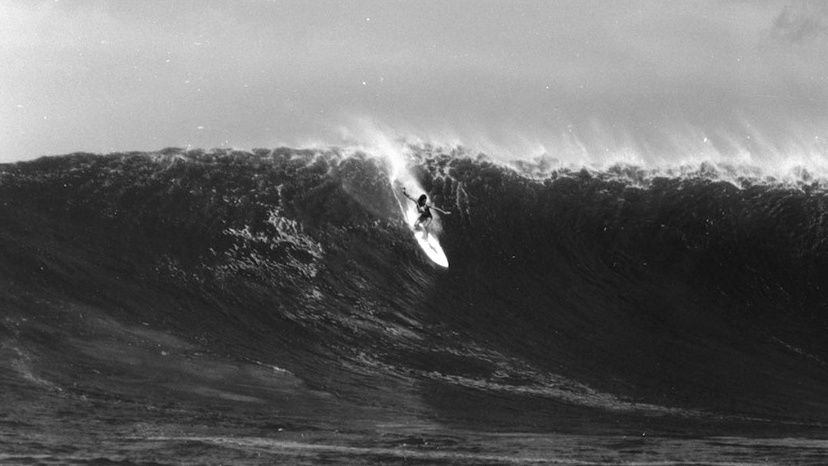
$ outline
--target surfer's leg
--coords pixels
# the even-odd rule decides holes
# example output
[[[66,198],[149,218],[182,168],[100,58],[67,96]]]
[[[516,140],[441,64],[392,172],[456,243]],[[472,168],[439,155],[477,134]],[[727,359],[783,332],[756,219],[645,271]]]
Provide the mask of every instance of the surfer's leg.
[[[415,232],[417,230],[427,231],[428,225],[431,219],[421,215],[416,221],[414,225]]]
[[[424,238],[427,239],[429,234],[429,227],[432,220],[432,218],[427,218],[422,222],[422,226],[424,231]]]

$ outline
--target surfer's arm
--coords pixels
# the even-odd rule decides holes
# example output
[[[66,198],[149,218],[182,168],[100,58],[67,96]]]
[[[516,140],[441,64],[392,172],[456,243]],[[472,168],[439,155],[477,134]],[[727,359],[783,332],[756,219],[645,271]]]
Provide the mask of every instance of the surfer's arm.
[[[432,204],[429,204],[429,207],[434,209],[443,214],[447,215],[451,215],[451,212],[443,210],[436,206]]]
[[[402,192],[406,198],[410,199],[411,201],[416,203],[417,202],[412,196],[408,194],[405,188],[403,186],[402,191]]]

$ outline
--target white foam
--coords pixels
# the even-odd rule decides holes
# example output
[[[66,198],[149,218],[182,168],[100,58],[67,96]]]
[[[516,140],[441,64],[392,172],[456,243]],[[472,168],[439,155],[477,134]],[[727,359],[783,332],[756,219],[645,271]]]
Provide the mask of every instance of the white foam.
[[[797,185],[818,183],[828,185],[828,135],[822,134],[819,128],[790,127],[772,137],[745,120],[738,129],[722,130],[706,130],[687,124],[674,126],[659,133],[660,145],[656,147],[629,131],[594,122],[587,131],[561,131],[541,138],[524,136],[516,132],[498,141],[486,134],[422,131],[415,128],[393,127],[362,117],[339,129],[341,141],[346,147],[388,160],[390,176],[412,189],[416,186],[403,169],[412,158],[425,153],[447,154],[456,153],[475,158],[480,153],[486,154],[490,161],[510,166],[523,161],[534,165],[543,161],[547,175],[555,171],[577,171],[583,169],[595,173],[607,172],[619,167],[635,167],[651,177],[708,177],[740,185],[743,181]]]

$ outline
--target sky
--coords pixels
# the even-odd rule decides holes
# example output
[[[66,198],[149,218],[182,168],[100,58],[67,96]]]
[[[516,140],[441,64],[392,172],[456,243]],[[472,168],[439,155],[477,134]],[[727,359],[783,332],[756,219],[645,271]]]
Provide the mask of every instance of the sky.
[[[461,145],[500,156],[528,158],[544,155],[569,161],[622,160],[643,164],[672,163],[701,158],[822,164],[828,144],[828,3],[776,1],[487,1],[392,1],[140,1],[0,0],[0,163],[79,151],[99,153],[179,147],[260,148],[359,144],[381,135],[414,141]]]

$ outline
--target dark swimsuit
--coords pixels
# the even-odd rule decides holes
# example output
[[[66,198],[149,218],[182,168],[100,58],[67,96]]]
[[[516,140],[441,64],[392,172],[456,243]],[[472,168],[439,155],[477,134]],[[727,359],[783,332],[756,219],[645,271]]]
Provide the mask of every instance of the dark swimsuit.
[[[427,205],[421,206],[418,203],[417,208],[417,210],[420,215],[419,214],[418,222],[422,222],[433,217],[428,206]]]

